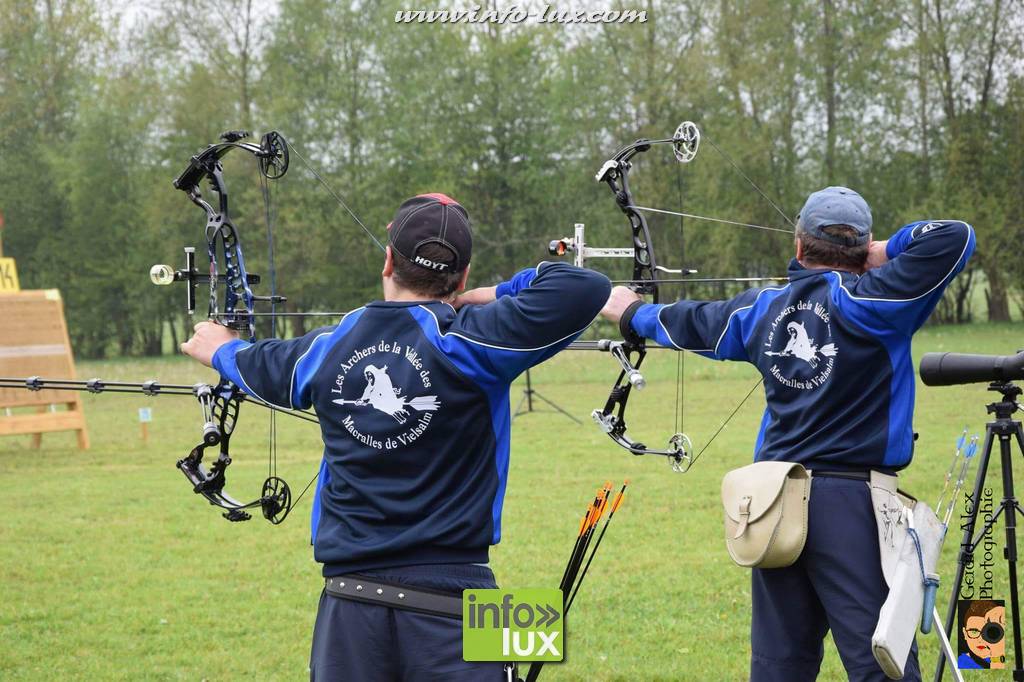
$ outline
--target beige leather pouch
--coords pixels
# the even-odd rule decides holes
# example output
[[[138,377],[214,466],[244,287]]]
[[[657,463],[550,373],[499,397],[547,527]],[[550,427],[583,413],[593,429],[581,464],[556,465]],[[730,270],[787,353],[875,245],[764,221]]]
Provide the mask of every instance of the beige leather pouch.
[[[725,534],[728,551],[735,563],[743,567],[775,568],[789,566],[799,557],[806,541],[808,505],[812,476],[801,464],[786,462],[766,461],[754,463],[727,473],[722,482],[722,500],[725,512]]]

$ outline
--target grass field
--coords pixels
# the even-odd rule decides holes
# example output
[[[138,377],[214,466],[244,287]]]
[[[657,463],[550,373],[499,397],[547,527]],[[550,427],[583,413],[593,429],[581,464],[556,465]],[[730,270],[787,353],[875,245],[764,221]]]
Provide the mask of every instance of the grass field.
[[[119,679],[298,680],[306,678],[310,633],[322,583],[309,546],[308,497],[281,527],[258,520],[230,525],[191,491],[174,464],[198,438],[199,413],[189,398],[85,396],[93,447],[87,454],[75,451],[70,435],[46,435],[42,450],[30,450],[27,437],[0,440],[0,477],[6,506],[0,518],[0,679]],[[605,400],[613,375],[613,361],[603,354],[576,352],[557,357],[534,372],[535,388],[585,421],[582,427],[545,408],[516,419],[502,543],[492,551],[492,564],[502,585],[556,586],[586,499],[604,480],[632,479],[631,492],[612,526],[571,615],[566,663],[546,668],[542,680],[746,680],[749,654],[749,572],[732,565],[724,548],[718,492],[722,474],[749,461],[763,400],[756,393],[688,474],[676,476],[661,459],[631,457],[598,431],[587,415]],[[982,432],[988,395],[983,385],[935,389],[919,386],[915,428],[921,433],[913,466],[904,474],[902,487],[932,503],[937,496],[956,438],[965,424]],[[686,360],[686,430],[699,448],[752,385],[756,377],[750,367],[713,362],[692,356]],[[673,429],[675,358],[669,351],[649,356],[648,389],[632,398],[629,416],[632,433],[659,447]],[[915,353],[940,350],[1003,354],[1023,346],[1024,325],[929,328],[917,338]],[[242,414],[228,490],[254,496],[266,470],[266,413],[251,407]],[[317,470],[321,444],[315,426],[284,420],[279,423],[280,474],[298,491]],[[209,375],[178,358],[79,364],[79,375],[129,380],[156,377],[171,383],[207,379]],[[959,533],[954,533],[943,554],[940,600],[945,601]],[[136,409],[149,405],[155,410],[149,446],[141,445]],[[829,642],[821,680],[844,679],[837,655]],[[937,649],[932,636],[921,644],[925,671],[931,670]],[[1006,571],[997,569],[997,597]],[[988,480],[998,490],[998,470]],[[513,387],[513,407],[522,386]]]

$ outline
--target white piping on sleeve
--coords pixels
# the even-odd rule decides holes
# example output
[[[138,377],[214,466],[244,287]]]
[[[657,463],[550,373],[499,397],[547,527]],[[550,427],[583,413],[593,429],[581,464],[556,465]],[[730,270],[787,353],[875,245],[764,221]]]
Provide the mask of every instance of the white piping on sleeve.
[[[666,335],[673,347],[677,349],[692,352],[712,352],[718,355],[718,348],[728,330],[734,316],[741,311],[749,309],[755,306],[761,295],[768,291],[783,291],[791,286],[789,283],[782,287],[767,287],[761,290],[750,305],[738,308],[731,313],[713,349],[694,349],[686,348],[680,345],[674,340],[661,319],[661,312],[665,310],[668,306],[663,307],[658,313],[657,320],[659,325]]]
[[[678,350],[693,352],[712,352],[711,348],[703,349],[688,349],[681,346],[675,342],[661,318],[661,314],[668,306],[668,304],[659,310],[656,316],[656,320],[659,326],[665,334],[672,346]]]
[[[235,368],[241,381],[242,388],[248,393],[254,396],[264,403],[283,409],[295,410],[292,398],[292,392],[294,385],[294,379],[298,364],[312,349],[318,340],[322,337],[331,335],[334,332],[324,332],[316,337],[307,350],[296,362],[291,374],[288,393],[289,399],[289,405],[285,406],[269,401],[261,396],[251,388],[245,380],[240,369],[236,364]],[[365,306],[347,312],[341,319],[338,326],[351,314],[363,310]],[[253,347],[251,343],[237,353],[240,353]]]
[[[300,356],[293,367],[289,384],[288,396],[289,396],[290,409],[295,409],[292,398],[293,394],[295,377],[298,366],[301,362],[313,349],[316,344],[322,337],[333,335],[349,315],[364,310],[367,306],[362,306],[348,312],[342,316],[334,330],[320,334],[311,343],[307,351]]]
[[[532,348],[515,348],[491,344],[470,338],[456,332],[451,332],[445,333],[441,332],[439,322],[435,314],[430,309],[421,305],[417,306],[430,314],[434,321],[439,335],[443,338],[450,336],[456,337],[479,346],[515,352],[533,352],[546,349],[556,345],[571,337],[580,334],[589,327],[589,323],[582,328],[548,344]]]
[[[780,292],[789,288],[792,284],[787,284],[782,287],[768,287],[760,291],[750,305],[738,308],[731,313],[723,330],[716,343],[714,350],[715,355],[718,356],[718,349],[728,330],[735,315],[740,312],[755,307],[762,294],[768,291],[775,291]]]
[[[901,299],[897,298],[886,298],[864,297],[854,295],[842,284],[842,279],[836,272],[828,273],[836,276],[839,288],[843,291],[852,299],[875,302],[907,302],[917,300],[930,294],[947,280],[954,272],[963,259],[969,245],[973,231],[972,227],[964,221],[956,220],[950,220],[948,221],[932,221],[937,222],[959,223],[967,228],[967,234],[963,248],[960,255],[950,270],[931,288],[927,291],[915,297]]]
[[[289,389],[288,393],[289,399],[290,409],[295,409],[293,400],[295,380],[298,366],[302,361],[313,349],[319,340],[324,337],[333,335],[333,331],[329,332],[325,332],[314,338],[306,352],[300,356],[293,367],[289,384]]]

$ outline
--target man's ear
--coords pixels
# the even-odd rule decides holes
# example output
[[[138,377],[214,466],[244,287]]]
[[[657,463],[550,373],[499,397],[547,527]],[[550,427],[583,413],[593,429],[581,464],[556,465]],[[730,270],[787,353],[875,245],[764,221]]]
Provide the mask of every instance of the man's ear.
[[[803,245],[798,235],[795,239],[795,257],[797,261],[802,261],[803,257]]]
[[[460,281],[456,289],[457,292],[465,291],[467,284],[471,265],[467,265],[464,271]]]
[[[391,247],[389,245],[385,247],[385,260],[382,272],[382,277],[388,278],[392,277],[394,270],[394,261]]]

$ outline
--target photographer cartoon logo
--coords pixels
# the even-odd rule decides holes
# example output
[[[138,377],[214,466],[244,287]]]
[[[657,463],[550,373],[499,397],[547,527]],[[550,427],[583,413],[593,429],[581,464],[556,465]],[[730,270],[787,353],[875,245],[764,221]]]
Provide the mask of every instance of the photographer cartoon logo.
[[[958,600],[959,625],[958,634],[958,652],[957,667],[961,669],[1005,669],[1005,606],[1003,600]]]
[[[370,447],[383,451],[398,450],[420,438],[430,426],[434,414],[442,405],[432,390],[431,374],[416,349],[399,343],[382,341],[376,344],[356,351],[341,364],[332,393],[341,396],[330,401],[346,409],[342,424],[352,437]]]
[[[810,301],[801,301],[785,308],[774,318],[766,341],[764,355],[781,359],[772,364],[770,374],[781,384],[790,388],[810,390],[823,386],[831,376],[839,349],[831,340],[830,314],[824,305]]]

